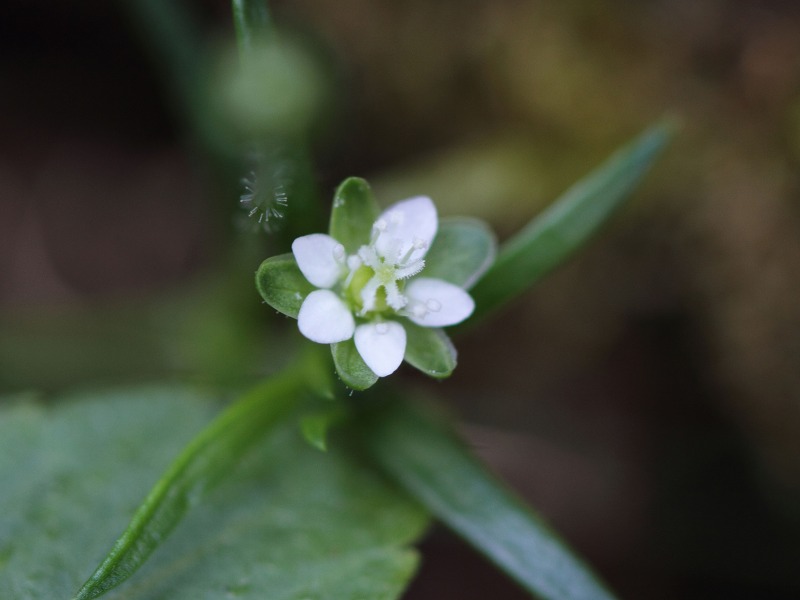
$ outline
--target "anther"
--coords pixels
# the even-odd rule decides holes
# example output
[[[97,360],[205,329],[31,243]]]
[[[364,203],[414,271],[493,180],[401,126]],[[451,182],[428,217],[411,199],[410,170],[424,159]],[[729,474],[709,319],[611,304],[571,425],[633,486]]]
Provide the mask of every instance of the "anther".
[[[417,318],[422,318],[426,315],[428,311],[426,307],[421,303],[415,303],[410,307],[410,311],[413,316]]]
[[[373,225],[370,241],[370,245],[374,245],[377,241],[383,232],[385,232],[388,226],[386,220],[381,218],[376,221]]]
[[[431,312],[437,312],[441,310],[442,306],[438,300],[434,299],[428,299],[425,304],[426,308]]]
[[[352,271],[356,270],[363,264],[361,259],[358,255],[350,255],[347,259],[347,267]]]
[[[334,259],[338,262],[342,262],[345,257],[345,249],[342,244],[338,244],[333,247],[332,251]]]

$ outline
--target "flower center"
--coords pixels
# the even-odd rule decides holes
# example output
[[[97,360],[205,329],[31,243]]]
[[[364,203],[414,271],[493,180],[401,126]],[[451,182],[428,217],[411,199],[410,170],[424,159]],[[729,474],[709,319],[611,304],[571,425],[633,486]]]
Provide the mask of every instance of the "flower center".
[[[344,295],[360,316],[364,316],[369,312],[379,313],[391,310],[396,312],[405,308],[409,301],[402,293],[405,280],[417,274],[424,268],[425,262],[421,256],[427,248],[427,244],[416,237],[409,241],[393,235],[393,226],[403,223],[403,214],[393,213],[388,224],[385,219],[379,219],[374,226],[369,244],[361,246],[356,254],[347,257],[346,264],[349,271],[344,283]]]

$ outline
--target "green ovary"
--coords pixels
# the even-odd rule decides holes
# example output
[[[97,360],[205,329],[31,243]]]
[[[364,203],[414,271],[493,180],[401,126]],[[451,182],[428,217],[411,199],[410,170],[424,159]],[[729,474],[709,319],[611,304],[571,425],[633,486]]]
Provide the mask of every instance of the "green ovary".
[[[344,292],[345,299],[356,312],[360,311],[363,307],[363,301],[361,293],[366,284],[377,274],[378,280],[383,284],[388,284],[395,281],[394,267],[387,265],[381,265],[377,272],[372,268],[363,264],[355,272]],[[385,312],[391,308],[387,305],[385,288],[381,285],[376,292],[376,299],[374,308],[372,312],[376,313]]]

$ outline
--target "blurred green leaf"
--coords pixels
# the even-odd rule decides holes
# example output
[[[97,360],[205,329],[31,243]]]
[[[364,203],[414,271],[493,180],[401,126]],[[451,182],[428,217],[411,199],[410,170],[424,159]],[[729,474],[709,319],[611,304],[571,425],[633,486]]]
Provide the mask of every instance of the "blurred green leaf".
[[[355,346],[354,339],[349,340],[331,345],[332,355],[337,373],[345,385],[355,390],[361,391],[370,387],[376,383],[379,378],[374,373],[366,364],[358,352]]]
[[[345,180],[339,187],[335,193],[331,215],[329,231],[330,235],[344,246],[348,254],[354,254],[362,245],[369,243],[373,225],[379,215],[379,209],[368,183],[360,178],[352,177]]]
[[[427,375],[437,378],[444,378],[451,375],[456,366],[456,351],[448,336],[442,329],[436,328],[422,327],[410,321],[405,321],[403,325],[407,335],[407,343],[404,358],[407,362]]]
[[[314,56],[297,38],[277,33],[271,36],[258,38],[242,55],[233,46],[220,55],[212,81],[211,98],[225,123],[243,138],[285,142],[303,136],[317,116],[325,90],[325,78]]]
[[[296,319],[303,301],[308,294],[315,289],[304,277],[291,253],[287,253],[269,258],[263,261],[256,273],[256,287],[264,300],[273,308],[286,315]]]
[[[471,292],[476,302],[476,309],[473,319],[484,315],[519,295],[560,264],[586,243],[592,234],[605,222],[630,194],[648,170],[672,135],[673,125],[668,122],[658,124],[647,130],[627,146],[621,149],[590,175],[573,186],[558,200],[501,247],[496,261]]]
[[[439,228],[433,243],[425,258],[426,264],[424,276],[444,280],[466,289],[470,288],[491,265],[496,256],[496,239],[490,228],[483,221],[467,218],[445,218],[440,221]]]
[[[382,467],[433,513],[537,597],[547,600],[610,600],[614,597],[593,574],[537,516],[487,472],[451,430],[448,424],[430,412],[401,402],[392,402],[377,412],[360,429],[364,436],[368,450]]]
[[[185,484],[163,498],[177,508],[193,507],[166,542],[155,534],[150,541],[161,544],[154,556],[124,585],[106,597],[145,600],[220,599],[374,598],[388,600],[398,597],[415,568],[417,555],[404,547],[418,537],[428,521],[422,509],[334,447],[325,455],[306,446],[289,418],[269,433],[255,436],[251,450],[225,465],[226,480],[207,492],[207,469],[222,470],[217,459],[239,441],[228,440],[225,451],[211,443],[180,475]],[[33,403],[0,404],[0,499],[0,597],[17,600],[66,599],[107,550],[108,545],[129,518],[136,503],[173,457],[219,408],[211,396],[185,387],[152,387],[59,398],[52,410]],[[153,534],[166,523],[154,522]]]
[[[300,420],[301,431],[306,441],[314,447],[322,451],[327,451],[327,440],[328,434],[332,426],[342,421],[345,415],[342,409],[338,407],[331,409],[318,411],[303,415]]]
[[[175,115],[182,120],[212,154],[224,160],[229,160],[235,153],[230,134],[222,127],[217,115],[210,107],[206,84],[211,61],[207,51],[208,47],[194,12],[187,7],[187,3],[179,0],[124,0],[120,5],[125,9],[151,55],[154,68],[160,72],[164,87],[170,93]]]
[[[232,12],[240,53],[243,57],[258,41],[266,38],[271,31],[271,23],[270,14],[267,4],[264,0],[232,0]]]

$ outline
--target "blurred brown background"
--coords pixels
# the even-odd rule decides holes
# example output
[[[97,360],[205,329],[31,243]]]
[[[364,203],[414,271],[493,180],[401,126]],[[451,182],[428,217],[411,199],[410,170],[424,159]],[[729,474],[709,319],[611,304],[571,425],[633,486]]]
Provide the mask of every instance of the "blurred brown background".
[[[800,598],[800,218],[800,5],[793,1],[589,0],[294,1],[273,3],[276,20],[310,38],[336,71],[328,127],[314,142],[317,181],[323,200],[349,174],[368,178],[384,204],[418,192],[431,195],[445,214],[471,214],[487,219],[505,238],[649,122],[669,112],[683,120],[681,132],[634,200],[585,252],[488,323],[458,341],[460,366],[449,383],[434,386],[409,372],[407,378],[447,398],[477,450],[561,531],[626,598]],[[58,389],[148,379],[257,371],[269,325],[249,282],[265,249],[235,239],[239,192],[198,143],[131,3],[9,1],[0,24],[0,390]],[[427,561],[408,598],[522,598],[523,594],[447,534],[436,530],[423,547]],[[232,34],[227,2],[187,1],[210,50]]]

